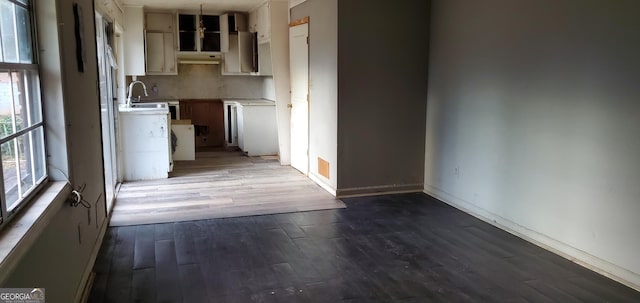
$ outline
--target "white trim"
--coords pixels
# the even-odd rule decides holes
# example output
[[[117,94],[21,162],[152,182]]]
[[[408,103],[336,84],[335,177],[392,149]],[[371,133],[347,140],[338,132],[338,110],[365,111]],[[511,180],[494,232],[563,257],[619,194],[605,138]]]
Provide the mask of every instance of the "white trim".
[[[337,197],[340,198],[350,197],[369,196],[391,194],[421,192],[423,191],[424,185],[422,184],[404,184],[402,185],[394,184],[392,185],[369,186],[365,187],[358,187],[339,189],[337,191]]]
[[[430,185],[425,185],[424,192],[460,210],[527,241],[556,254],[575,263],[634,289],[640,291],[640,275],[576,248],[545,235],[520,225],[510,220],[497,215],[481,208],[467,201],[458,198]]]
[[[327,184],[318,176],[311,172],[308,174],[308,178],[309,178],[324,189],[325,190],[335,197],[336,195],[336,190],[331,187],[331,186]]]

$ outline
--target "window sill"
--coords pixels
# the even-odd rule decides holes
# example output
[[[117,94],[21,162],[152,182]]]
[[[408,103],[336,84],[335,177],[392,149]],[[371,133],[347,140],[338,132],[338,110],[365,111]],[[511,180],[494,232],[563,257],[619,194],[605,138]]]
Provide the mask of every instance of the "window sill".
[[[11,273],[24,254],[34,243],[40,234],[45,230],[47,225],[63,206],[72,189],[68,182],[63,181],[59,182],[48,182],[45,186],[22,211],[20,211],[16,218],[12,219],[4,229],[0,233],[0,284],[2,284]]]

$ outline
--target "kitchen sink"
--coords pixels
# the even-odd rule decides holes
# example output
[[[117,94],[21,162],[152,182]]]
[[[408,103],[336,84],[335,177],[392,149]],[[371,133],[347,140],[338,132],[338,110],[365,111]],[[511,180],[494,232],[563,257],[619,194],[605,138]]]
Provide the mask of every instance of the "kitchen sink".
[[[162,109],[167,107],[167,103],[133,103],[135,104],[131,104],[131,108],[138,108],[151,109],[153,108]]]

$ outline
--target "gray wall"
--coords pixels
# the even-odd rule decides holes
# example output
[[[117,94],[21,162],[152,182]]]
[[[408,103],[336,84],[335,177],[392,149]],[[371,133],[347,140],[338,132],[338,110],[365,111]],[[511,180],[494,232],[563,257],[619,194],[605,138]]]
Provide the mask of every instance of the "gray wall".
[[[432,7],[432,21],[427,119],[425,189],[454,203],[516,228],[523,233],[547,245],[640,285],[640,237],[636,234],[640,229],[640,168],[640,55],[640,3],[636,1],[534,0],[519,1],[503,0],[468,1],[464,0],[434,0]]]
[[[216,99],[228,97],[249,98],[263,98],[263,77],[249,76],[222,76],[220,70],[220,65],[202,65],[180,64],[178,68],[178,75],[172,76],[166,75],[137,77],[146,84],[149,94],[152,95],[152,88],[155,83],[158,88],[158,96],[162,98],[177,99]],[[135,95],[143,95],[142,87],[137,84],[134,90]]]
[[[392,191],[394,187],[410,186],[421,190],[423,182],[425,117],[427,94],[429,12],[429,1],[402,0],[393,2],[374,0],[339,1],[338,63],[338,163],[338,189],[344,190],[366,187],[382,187]]]
[[[307,1],[291,9],[291,20],[295,20],[310,16],[309,31],[309,87],[310,101],[309,106],[310,110],[309,123],[309,149],[310,173],[330,187],[336,190],[338,183],[337,137],[338,131],[337,119],[338,99],[338,0],[307,0]],[[328,180],[318,174],[317,157],[322,158],[330,163],[330,179]]]
[[[68,142],[64,143],[64,136],[50,136],[48,140],[58,140],[56,144],[66,144],[69,152],[69,176],[74,187],[86,186],[83,195],[92,205],[92,209],[63,207],[27,254],[21,260],[15,270],[1,286],[6,287],[46,287],[47,302],[73,302],[78,289],[84,286],[82,278],[85,271],[91,264],[90,257],[97,243],[99,230],[105,220],[105,209],[99,104],[96,86],[97,78],[97,69],[92,0],[57,0],[57,22],[54,2],[49,0],[38,0],[36,5],[41,5],[46,18],[39,19],[41,28],[51,27],[60,29],[60,44],[62,55],[61,61],[63,73],[62,86],[64,93],[64,100],[56,99],[44,99],[46,109],[59,109],[59,104],[63,102],[66,113],[67,133]],[[77,2],[83,7],[84,43],[86,57],[84,73],[77,72],[75,57],[75,42],[72,2]],[[47,49],[58,47],[54,45],[40,45],[41,50],[46,53]],[[44,78],[60,76],[55,74],[42,74]],[[55,159],[63,159],[65,155],[56,155]],[[58,150],[49,150],[50,153],[61,152],[62,148]],[[51,32],[41,30],[42,34]],[[43,61],[48,58],[44,54]]]

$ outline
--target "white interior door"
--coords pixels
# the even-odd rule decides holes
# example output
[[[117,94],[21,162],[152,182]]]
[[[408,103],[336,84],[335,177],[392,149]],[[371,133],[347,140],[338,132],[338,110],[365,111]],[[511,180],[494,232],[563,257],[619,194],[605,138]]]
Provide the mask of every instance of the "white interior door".
[[[291,166],[308,175],[309,167],[308,149],[309,143],[309,106],[308,102],[309,90],[309,57],[308,34],[308,24],[297,25],[289,29],[290,53],[291,100]]]

